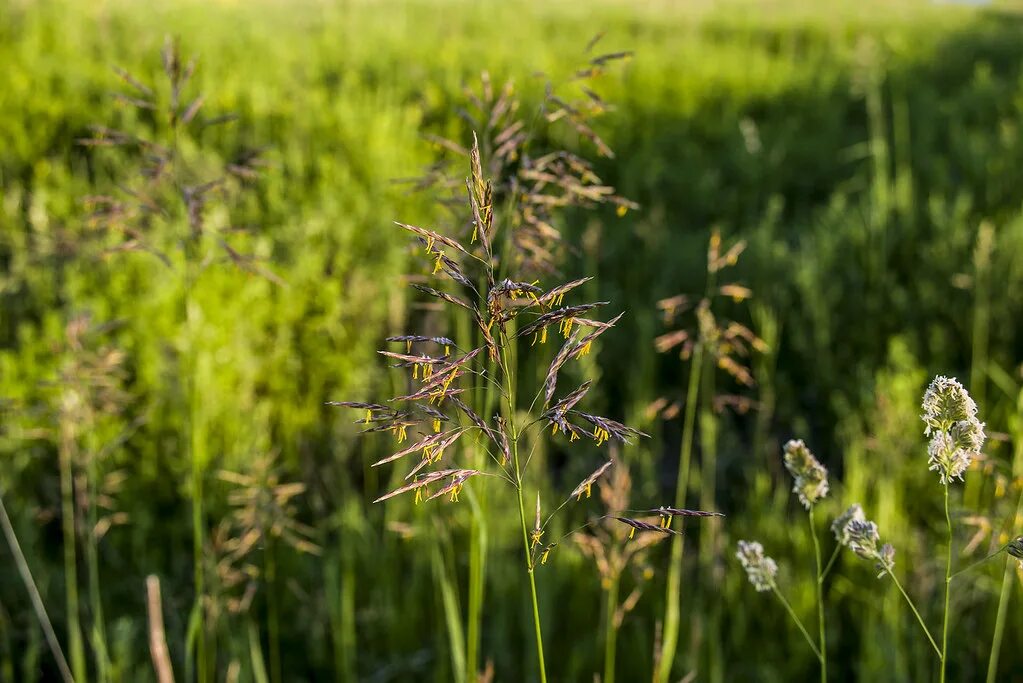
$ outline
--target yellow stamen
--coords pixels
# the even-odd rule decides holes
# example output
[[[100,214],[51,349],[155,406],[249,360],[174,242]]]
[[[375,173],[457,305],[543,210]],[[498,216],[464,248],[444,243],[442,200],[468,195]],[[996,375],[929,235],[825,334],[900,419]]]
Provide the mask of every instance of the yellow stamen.
[[[636,531],[635,527],[632,527],[628,538],[631,540],[634,536]]]
[[[433,424],[433,429],[435,433],[439,433],[441,429],[441,420],[439,419],[434,419]]]
[[[558,424],[556,423],[552,425],[552,436],[557,434],[558,430]]]
[[[431,253],[433,250],[434,242],[434,238],[432,237],[428,237],[427,240],[426,253]]]
[[[368,423],[372,421],[372,411],[369,409],[367,409],[366,414],[365,422]]]
[[[450,347],[449,345],[445,345],[444,350],[445,355],[448,356],[450,355]]]
[[[550,554],[550,548],[546,549],[545,550],[541,556],[541,564],[546,564],[547,561]]]
[[[576,357],[582,357],[588,355],[592,350],[591,346],[592,342],[588,340],[579,351]]]
[[[411,353],[412,347],[412,340],[410,340],[412,339],[406,340],[406,345],[407,353]]]
[[[418,372],[419,364],[414,362],[413,367],[413,377],[414,379],[418,379]]]
[[[541,332],[540,342],[541,344],[545,344],[547,339],[547,327],[544,327]]]
[[[450,494],[450,502],[458,502],[458,496],[463,485],[458,485],[451,489]]]
[[[423,500],[423,487],[416,488],[414,503],[417,505]]]

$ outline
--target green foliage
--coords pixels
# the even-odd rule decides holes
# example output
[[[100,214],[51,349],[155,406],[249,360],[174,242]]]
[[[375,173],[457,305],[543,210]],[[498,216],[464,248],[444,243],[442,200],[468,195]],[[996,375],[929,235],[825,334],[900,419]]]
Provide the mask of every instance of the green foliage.
[[[320,556],[274,546],[285,680],[452,680],[463,655],[447,639],[465,606],[470,513],[465,503],[426,512],[400,501],[373,507],[368,502],[398,485],[368,466],[374,452],[325,401],[391,394],[374,350],[384,335],[406,333],[406,241],[391,219],[445,229],[445,215],[394,179],[417,176],[436,154],[418,134],[459,135],[462,88],[486,68],[497,83],[512,77],[526,102],[540,102],[543,82],[531,73],[571,74],[593,33],[608,31],[601,47],[637,51],[622,77],[606,77],[602,94],[618,106],[598,130],[619,156],[599,162],[596,172],[642,209],[571,216],[563,227],[582,251],[563,265],[566,275],[596,274],[586,298],[614,301],[629,313],[599,344],[602,392],[589,398],[655,437],[623,451],[634,477],[633,504],[662,500],[674,490],[681,418],[642,421],[652,400],[683,398],[689,366],[652,350],[662,331],[654,301],[681,292],[700,295],[709,231],[750,243],[735,276],[756,293],[753,306],[721,311],[753,328],[771,348],[752,363],[761,415],[700,412],[693,468],[714,462],[717,506],[727,513],[721,547],[755,536],[777,557],[808,558],[814,552],[781,462],[781,443],[803,437],[842,484],[840,500],[860,500],[898,548],[898,568],[929,578],[941,574],[942,511],[919,431],[919,396],[933,374],[968,376],[992,434],[987,459],[971,471],[956,517],[991,533],[956,538],[962,567],[1018,534],[1021,421],[1017,405],[1023,305],[1023,51],[1018,14],[917,2],[844,2],[832,9],[793,0],[781,6],[599,3],[339,2],[178,3],[152,8],[125,2],[0,0],[0,490],[60,637],[67,642],[55,386],[71,357],[65,328],[82,314],[110,327],[97,342],[123,350],[128,409],[98,422],[91,448],[130,433],[98,463],[97,477],[121,477],[104,511],[127,514],[97,540],[107,663],[101,672],[91,650],[97,621],[87,591],[88,533],[79,538],[80,620],[92,678],[154,680],[146,646],[145,576],[161,576],[170,656],[182,674],[192,600],[188,402],[178,356],[185,334],[194,341],[199,423],[208,463],[207,530],[231,513],[230,488],[211,473],[244,470],[274,452],[286,479],[306,483],[297,516],[312,527]],[[104,254],[87,221],[83,197],[110,190],[129,162],[115,151],[95,153],[76,144],[92,124],[134,126],[132,109],[107,97],[120,86],[113,65],[153,81],[166,32],[201,59],[195,82],[210,112],[236,111],[239,121],[210,131],[203,145],[225,157],[248,145],[264,146],[270,165],[248,194],[213,218],[248,228],[234,245],[280,276],[283,286],[234,268],[205,268],[195,291],[202,317],[182,330],[183,279],[147,253]],[[730,553],[707,562],[686,558],[676,680],[694,668],[710,680],[810,680],[818,664],[797,633],[758,605]],[[826,598],[830,668],[871,680],[924,680],[933,653],[891,589],[879,601],[870,569],[842,556],[831,571]],[[551,680],[587,680],[603,665],[600,586],[590,561],[566,547],[537,574]],[[521,600],[520,547],[495,542],[516,538],[518,521],[490,516],[481,655],[501,680],[516,680],[533,619]],[[949,673],[951,680],[976,680],[985,674],[1000,594],[1005,644],[1020,642],[1019,573],[994,561],[957,600]],[[30,681],[56,674],[6,548],[0,555],[0,679]],[[247,612],[224,609],[213,634],[220,679],[234,665],[242,681],[270,675],[265,587],[258,587]],[[654,623],[662,617],[667,543],[648,557],[657,574],[617,634],[619,680],[648,680],[653,669]],[[811,624],[817,597],[806,566],[777,577],[794,610]],[[552,486],[580,480],[589,470],[557,449],[541,450],[534,465]],[[941,586],[907,577],[905,583],[934,629],[941,614]],[[818,525],[842,512],[836,496],[820,503]],[[999,670],[1021,666],[1018,648],[1002,648]]]

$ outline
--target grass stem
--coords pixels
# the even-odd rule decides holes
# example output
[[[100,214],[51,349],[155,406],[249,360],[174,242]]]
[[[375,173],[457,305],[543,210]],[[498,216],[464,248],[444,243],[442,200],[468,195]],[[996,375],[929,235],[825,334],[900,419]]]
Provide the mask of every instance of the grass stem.
[[[795,612],[791,605],[778,589],[772,582],[772,590],[781,602],[805,638],[809,646],[819,661],[823,662],[823,658],[821,652]]]
[[[670,561],[668,569],[666,596],[666,607],[661,652],[656,679],[659,683],[667,683],[672,671],[679,633],[682,563],[684,552],[684,536],[677,535],[672,538]],[[684,508],[689,481],[689,474],[695,435],[695,422],[703,362],[703,345],[698,343],[693,353],[687,390],[680,457],[675,496],[675,507]]]
[[[946,482],[944,489],[944,507],[948,533],[945,580],[944,605],[942,640],[940,682],[944,683],[946,679],[947,661],[947,641],[950,611],[950,592],[952,572],[953,535],[949,507],[949,486]]]
[[[2,494],[0,494],[0,522],[4,535],[14,557],[14,561],[28,593],[38,620],[43,631],[64,683],[74,683],[74,678],[66,660],[51,622],[46,612],[44,604],[14,530],[4,504]]]
[[[823,591],[823,583],[822,560],[819,542],[814,521],[814,512],[812,506],[808,512],[810,529],[814,547],[815,554],[817,579],[816,584],[816,591],[818,614],[820,658],[821,664],[821,683],[827,683],[827,655],[826,632]]]
[[[906,592],[894,573],[889,568],[888,573],[891,577],[904,598],[911,609],[933,648],[936,654],[941,658],[942,652],[931,634],[918,610],[912,600]]]

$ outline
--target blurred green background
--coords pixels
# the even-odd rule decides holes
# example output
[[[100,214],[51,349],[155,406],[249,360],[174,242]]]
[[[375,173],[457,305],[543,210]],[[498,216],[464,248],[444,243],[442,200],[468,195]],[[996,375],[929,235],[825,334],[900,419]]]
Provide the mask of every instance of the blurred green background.
[[[691,542],[686,556],[677,680],[809,681],[817,663],[776,602],[749,587],[733,555],[737,538],[758,538],[782,566],[779,580],[798,613],[813,621],[812,555],[804,519],[781,464],[780,445],[790,437],[804,438],[836,477],[827,517],[858,500],[898,550],[897,568],[935,629],[940,619],[941,491],[927,465],[918,401],[931,375],[955,375],[968,384],[994,437],[956,502],[958,561],[966,566],[1021,532],[1023,335],[1023,15],[1006,5],[974,8],[926,2],[563,2],[371,1],[170,3],[0,0],[0,489],[59,636],[67,646],[67,567],[60,460],[71,442],[76,455],[75,505],[87,512],[75,561],[89,678],[155,681],[147,645],[145,576],[161,578],[170,655],[182,681],[194,657],[188,638],[193,603],[189,439],[198,439],[207,460],[205,528],[239,534],[238,489],[217,472],[258,474],[269,455],[281,480],[306,485],[289,514],[307,526],[318,555],[282,543],[251,550],[235,585],[210,546],[210,635],[217,680],[259,680],[271,639],[279,639],[283,681],[458,681],[465,601],[468,505],[369,504],[392,485],[387,473],[367,466],[389,448],[388,438],[359,439],[350,417],[324,405],[329,400],[381,400],[396,381],[375,352],[384,336],[407,332],[405,273],[429,270],[390,221],[447,226],[431,195],[394,181],[419,175],[438,153],[424,134],[460,135],[464,90],[486,69],[497,83],[513,78],[528,106],[544,94],[538,71],[563,78],[587,60],[586,41],[603,30],[602,50],[634,49],[634,58],[601,78],[599,91],[618,108],[596,126],[618,156],[596,162],[599,174],[642,208],[619,218],[612,209],[566,213],[558,227],[581,248],[560,265],[567,276],[597,275],[586,292],[627,313],[587,367],[600,375],[596,405],[652,435],[621,453],[633,476],[632,504],[650,507],[672,499],[681,418],[661,419],[647,408],[660,397],[682,398],[689,364],[654,351],[653,338],[665,331],[655,302],[666,296],[702,292],[710,231],[750,243],[733,275],[755,295],[727,312],[767,339],[771,350],[753,360],[756,388],[739,390],[722,377],[700,405],[692,501],[711,501],[728,516],[711,543]],[[208,140],[215,151],[264,145],[267,171],[231,208],[230,222],[250,228],[240,242],[284,281],[283,287],[229,266],[206,269],[196,296],[203,314],[183,332],[181,280],[148,253],[104,255],[90,248],[85,196],[110,191],[125,162],[117,153],[78,146],[91,124],[132,124],[129,108],[107,96],[123,88],[112,66],[154,81],[167,33],[200,59],[194,85],[209,112],[235,111],[240,119]],[[932,653],[893,587],[852,556],[842,556],[827,586],[833,680],[932,680]],[[567,542],[538,573],[551,680],[588,681],[603,668],[603,596],[594,564]],[[491,507],[479,670],[492,663],[497,681],[534,681],[530,616],[515,523]],[[6,545],[0,552],[0,680],[56,680],[57,674]],[[984,679],[1005,563],[1000,559],[977,571],[955,604],[951,680]],[[619,634],[618,680],[650,680],[668,547],[663,543],[646,558],[653,575]],[[87,352],[68,341],[67,325],[83,316],[109,329],[84,343],[120,349],[117,409],[83,413],[71,396]],[[1023,668],[1020,573],[1014,571],[998,681]],[[592,468],[554,450],[533,473],[536,487],[565,492]],[[183,342],[194,352],[199,402],[190,404],[178,363]],[[740,415],[712,409],[717,391],[747,395],[759,409]],[[560,522],[568,530],[602,508],[596,496]],[[594,158],[585,140],[565,141]]]

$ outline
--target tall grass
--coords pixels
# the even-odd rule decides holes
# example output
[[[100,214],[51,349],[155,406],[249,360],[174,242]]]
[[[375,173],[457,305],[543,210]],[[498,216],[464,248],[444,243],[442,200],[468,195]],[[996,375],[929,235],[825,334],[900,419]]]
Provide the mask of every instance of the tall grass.
[[[953,569],[970,566],[1019,535],[1018,405],[1021,272],[1018,16],[924,2],[752,5],[510,4],[486,7],[461,2],[176,5],[143,12],[131,4],[53,1],[4,4],[0,46],[5,76],[0,98],[0,489],[62,649],[71,654],[69,632],[81,631],[88,680],[153,680],[143,581],[160,575],[167,647],[176,674],[184,674],[197,577],[218,612],[205,620],[208,677],[361,680],[472,680],[492,662],[494,680],[522,680],[522,651],[508,644],[535,641],[534,610],[523,573],[520,514],[513,491],[491,491],[442,510],[368,503],[392,482],[370,463],[385,455],[322,405],[338,397],[392,395],[391,380],[374,360],[376,338],[403,332],[430,312],[396,285],[412,258],[389,216],[412,216],[445,229],[457,227],[432,199],[392,180],[417,176],[436,159],[436,138],[465,141],[479,72],[485,65],[495,85],[512,78],[524,119],[541,117],[547,79],[573,74],[592,35],[639,52],[619,75],[598,77],[596,92],[617,111],[592,125],[617,156],[596,161],[593,171],[643,208],[566,213],[555,222],[571,248],[556,259],[565,280],[596,274],[582,289],[588,301],[613,300],[630,312],[602,342],[596,358],[568,371],[602,379],[587,397],[601,414],[622,415],[653,438],[620,452],[634,476],[633,500],[663,500],[683,492],[728,512],[727,525],[701,526],[679,565],[664,544],[647,549],[650,576],[625,571],[617,585],[619,603],[641,586],[643,597],[621,618],[592,561],[564,542],[535,578],[549,679],[589,680],[595,672],[650,679],[658,624],[679,603],[672,674],[729,680],[794,680],[818,676],[819,661],[797,630],[773,628],[782,612],[757,609],[727,548],[754,534],[783,561],[778,584],[814,642],[822,639],[813,617],[824,604],[829,676],[855,670],[865,679],[927,680],[938,659],[902,594],[845,554],[811,581],[813,542],[792,510],[779,448],[789,434],[801,434],[842,482],[833,500],[860,500],[898,551],[896,574],[929,629],[941,621],[944,553],[933,545],[946,524],[933,481],[920,474],[919,396],[930,368],[970,377],[993,438],[967,476],[962,498],[952,491]],[[232,246],[271,265],[284,287],[234,268],[206,267],[192,289],[145,254],[70,249],[97,238],[78,199],[135,175],[129,156],[92,154],[74,144],[98,121],[137,131],[147,115],[106,97],[121,86],[111,66],[126,66],[144,83],[156,82],[163,67],[156,55],[167,31],[180,36],[183,53],[201,55],[193,87],[207,96],[201,111],[235,111],[241,120],[202,139],[215,167],[253,140],[267,148],[263,178],[211,221],[236,225]],[[750,365],[758,386],[734,393],[704,354],[685,439],[691,363],[650,351],[662,330],[653,301],[702,290],[707,241],[714,229],[749,244],[734,276],[756,293],[749,311],[725,299],[716,311],[759,333],[768,346]],[[108,340],[125,354],[126,410],[77,435],[81,454],[116,443],[100,460],[72,462],[71,491],[91,494],[67,512],[61,493],[61,449],[53,415],[69,322],[84,312],[100,323],[118,321]],[[1002,678],[1019,665],[1018,562],[1006,557],[953,577],[947,678]],[[312,528],[319,557],[275,539],[245,555],[259,577],[198,564],[197,537],[213,549],[219,521],[233,517],[232,486],[213,473],[253,474],[253,463],[276,450],[279,481],[306,485],[290,518]],[[59,675],[13,562],[0,562],[0,676],[29,681]],[[535,495],[569,488],[593,469],[559,441],[536,444],[523,509],[528,527]],[[540,382],[549,365],[524,354],[507,358],[513,375]],[[560,149],[586,148],[586,137],[566,128],[543,133],[538,142]],[[551,539],[587,521],[577,508],[546,530]],[[750,411],[714,411],[721,391],[748,399]],[[496,390],[468,404],[480,416],[501,411]],[[79,606],[69,609],[66,566],[78,569]],[[842,511],[827,499],[814,513],[817,526]],[[680,488],[678,462],[688,441],[691,474]],[[108,512],[105,486],[123,475]],[[188,334],[182,334],[186,295],[192,302]]]

